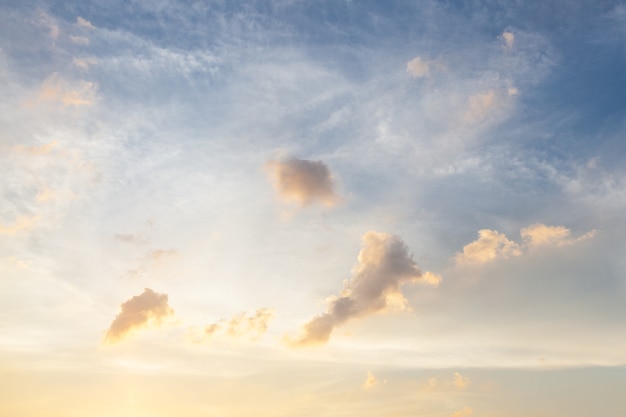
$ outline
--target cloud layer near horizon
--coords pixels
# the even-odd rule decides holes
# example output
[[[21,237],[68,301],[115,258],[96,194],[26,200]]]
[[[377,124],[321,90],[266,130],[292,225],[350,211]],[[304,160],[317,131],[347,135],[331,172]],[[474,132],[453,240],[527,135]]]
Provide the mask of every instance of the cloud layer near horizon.
[[[432,273],[425,276],[409,254],[406,244],[396,236],[385,233],[370,231],[362,237],[362,247],[358,256],[358,261],[352,271],[352,278],[344,282],[344,287],[339,296],[331,296],[328,300],[328,307],[326,312],[315,317],[303,326],[302,334],[293,340],[289,335],[286,339],[291,346],[301,346],[323,344],[328,341],[335,327],[339,326],[353,319],[384,311],[393,307],[402,309],[408,307],[408,303],[400,291],[404,284],[420,282],[434,286],[438,285],[441,277]]]

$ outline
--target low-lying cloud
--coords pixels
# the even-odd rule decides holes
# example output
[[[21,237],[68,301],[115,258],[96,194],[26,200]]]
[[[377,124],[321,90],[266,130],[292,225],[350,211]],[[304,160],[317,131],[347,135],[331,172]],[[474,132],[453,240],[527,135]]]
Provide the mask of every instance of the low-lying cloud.
[[[307,206],[317,202],[327,206],[333,206],[340,200],[335,191],[335,186],[333,177],[328,167],[323,162],[295,158],[291,157],[283,160],[272,160],[266,163],[266,168],[277,192],[281,199],[287,202],[295,203],[301,206]]]
[[[146,287],[143,293],[132,298],[121,304],[121,311],[115,318],[111,324],[104,338],[104,342],[110,344],[118,342],[127,336],[127,335],[140,329],[162,324],[163,320],[173,315],[174,311],[168,304],[168,295],[157,293]]]
[[[352,271],[352,278],[344,283],[344,288],[340,295],[329,298],[327,311],[315,317],[304,325],[301,335],[294,339],[288,336],[286,338],[287,343],[293,346],[301,346],[322,344],[328,341],[334,328],[343,324],[350,320],[383,311],[395,307],[405,308],[409,305],[400,290],[404,284],[418,282],[435,286],[439,284],[441,276],[431,273],[422,273],[408,252],[406,244],[399,238],[391,234],[370,231],[363,236],[362,248],[358,256],[358,261]]]

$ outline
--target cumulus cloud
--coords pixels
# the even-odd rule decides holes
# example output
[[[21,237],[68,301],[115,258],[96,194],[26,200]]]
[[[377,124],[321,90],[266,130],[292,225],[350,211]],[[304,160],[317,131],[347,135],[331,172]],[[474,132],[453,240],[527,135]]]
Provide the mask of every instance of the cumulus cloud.
[[[266,308],[260,308],[251,314],[241,313],[227,320],[222,320],[205,326],[201,328],[190,328],[191,340],[195,343],[200,343],[219,335],[225,335],[235,338],[246,338],[250,340],[257,340],[267,332],[269,322],[274,318],[274,310]]]
[[[281,198],[286,201],[295,203],[302,206],[306,206],[316,202],[329,206],[335,205],[338,201],[338,197],[334,190],[335,185],[332,174],[329,169],[323,162],[299,159],[293,157],[282,160],[272,160],[267,163],[266,167],[275,188]]]
[[[465,406],[462,410],[459,410],[455,412],[450,416],[452,417],[466,417],[470,416],[473,412],[473,410],[469,407]]]
[[[462,253],[457,254],[456,259],[457,263],[462,264],[483,264],[499,258],[507,258],[511,256],[517,256],[522,253],[518,244],[510,240],[503,234],[493,230],[483,229],[478,232],[479,238],[475,241],[464,246]]]
[[[297,339],[286,337],[286,341],[293,346],[303,346],[327,343],[334,328],[352,319],[362,317],[396,307],[404,307],[408,305],[400,290],[404,284],[418,282],[430,285],[439,283],[440,277],[433,274],[425,277],[409,254],[406,244],[399,238],[390,234],[370,231],[363,236],[362,248],[358,256],[358,261],[352,271],[352,278],[344,282],[344,288],[340,295],[329,298],[326,312],[315,317],[304,325],[302,333]]]
[[[509,49],[512,48],[515,40],[515,36],[514,33],[507,31],[506,31],[501,34],[502,38],[505,44]]]
[[[558,247],[575,244],[582,241],[590,239],[597,233],[595,229],[577,238],[571,238],[569,229],[563,226],[548,226],[541,224],[535,224],[521,229],[520,234],[524,243],[520,244],[508,239],[505,234],[493,230],[483,229],[478,232],[479,238],[475,241],[464,246],[463,252],[456,255],[456,260],[457,264],[484,264],[499,259],[505,259],[514,256],[520,256],[526,251],[536,247],[547,246]]]
[[[173,315],[174,312],[168,304],[168,295],[157,293],[146,287],[143,293],[132,298],[121,304],[121,311],[115,318],[111,324],[104,338],[105,343],[113,344],[121,340],[129,334],[140,329],[162,324],[163,320]]]
[[[410,60],[407,64],[406,71],[412,76],[416,78],[428,77],[430,74],[430,64],[418,56]]]

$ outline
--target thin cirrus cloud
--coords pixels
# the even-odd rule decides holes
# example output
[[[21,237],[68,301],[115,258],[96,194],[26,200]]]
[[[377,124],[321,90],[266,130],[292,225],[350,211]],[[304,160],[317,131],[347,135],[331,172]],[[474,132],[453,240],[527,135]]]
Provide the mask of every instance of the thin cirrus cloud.
[[[321,161],[315,161],[290,157],[280,160],[271,160],[266,163],[266,168],[275,189],[279,196],[283,201],[296,204],[300,206],[307,206],[315,203],[319,203],[329,207],[338,204],[339,198],[335,190],[335,182],[332,174],[328,166]]]
[[[571,238],[569,229],[563,226],[548,226],[541,224],[536,224],[522,228],[520,232],[523,242],[521,244],[508,239],[506,235],[495,230],[485,229],[479,230],[478,235],[478,239],[464,246],[463,251],[457,254],[455,258],[457,264],[484,264],[499,259],[505,259],[516,256],[520,256],[527,251],[540,246],[552,246],[559,247],[573,244],[590,239],[596,234],[596,230],[592,230],[577,238]]]
[[[104,343],[113,344],[122,340],[130,334],[138,330],[149,327],[161,325],[164,320],[174,314],[174,310],[168,304],[168,294],[157,293],[151,289],[145,288],[142,294],[135,296],[121,304],[121,311],[115,318],[111,324],[104,338]]]
[[[70,84],[57,73],[53,73],[42,84],[36,103],[55,102],[59,102],[66,106],[88,106],[94,104],[96,92],[96,87],[94,83],[85,81],[81,81],[76,84]]]
[[[190,338],[193,343],[201,343],[220,335],[225,335],[234,338],[245,338],[254,341],[262,337],[267,331],[270,321],[274,318],[275,314],[274,310],[267,308],[259,308],[253,314],[241,313],[227,320],[222,320],[205,326],[201,328],[189,328]]]
[[[407,308],[408,304],[400,290],[403,285],[418,282],[437,287],[442,277],[432,273],[423,274],[409,254],[406,244],[396,236],[385,233],[370,231],[363,236],[362,248],[358,256],[358,261],[352,271],[352,278],[344,283],[344,288],[340,295],[330,297],[327,311],[315,317],[304,325],[302,333],[297,339],[286,335],[286,342],[293,347],[324,344],[328,341],[335,327],[339,326],[351,320],[384,311],[394,307],[399,308]]]

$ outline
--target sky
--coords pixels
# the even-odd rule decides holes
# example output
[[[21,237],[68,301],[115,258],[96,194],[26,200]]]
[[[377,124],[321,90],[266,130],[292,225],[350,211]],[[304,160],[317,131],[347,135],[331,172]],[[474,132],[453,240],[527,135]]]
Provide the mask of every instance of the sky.
[[[15,417],[164,417],[168,416],[355,417],[623,417],[626,412],[626,58],[626,4],[622,1],[490,1],[116,0],[106,1],[2,0],[0,10],[0,414]]]

